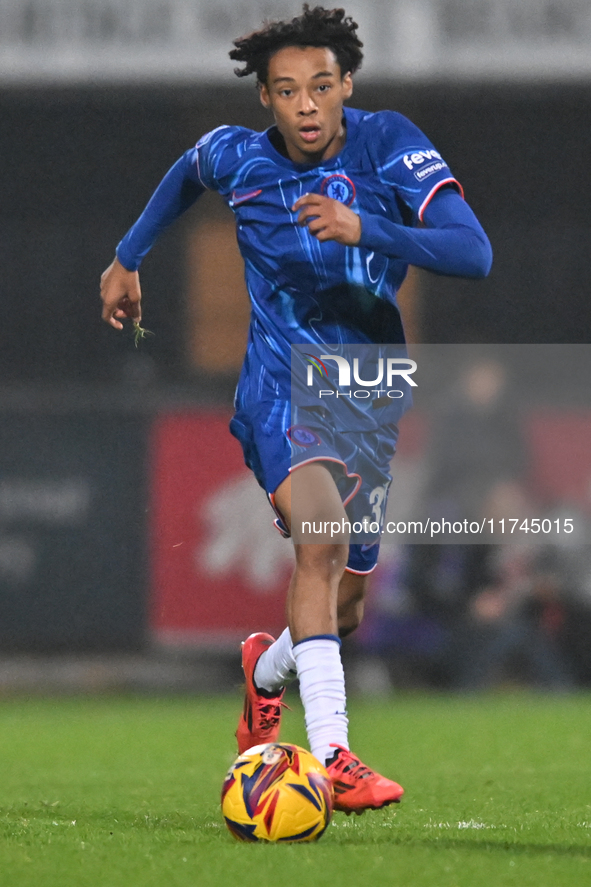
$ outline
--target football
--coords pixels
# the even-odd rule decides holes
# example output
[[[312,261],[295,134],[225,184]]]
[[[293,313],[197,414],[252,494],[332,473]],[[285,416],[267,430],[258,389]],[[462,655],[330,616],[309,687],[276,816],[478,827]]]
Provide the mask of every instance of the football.
[[[293,842],[316,841],[323,833],[331,820],[333,796],[332,783],[325,769],[310,752],[296,745],[284,744],[267,744],[253,747],[238,757],[228,771],[222,789],[222,811],[227,827],[235,838],[241,841]]]

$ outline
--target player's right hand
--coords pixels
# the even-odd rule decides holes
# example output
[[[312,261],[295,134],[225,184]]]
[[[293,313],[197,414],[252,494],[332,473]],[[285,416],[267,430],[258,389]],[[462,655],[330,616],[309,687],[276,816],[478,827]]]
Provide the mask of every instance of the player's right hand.
[[[130,318],[139,324],[141,320],[141,291],[138,272],[126,270],[116,257],[109,267],[102,273],[100,291],[103,304],[102,319],[115,328],[121,330],[123,326],[121,319]]]

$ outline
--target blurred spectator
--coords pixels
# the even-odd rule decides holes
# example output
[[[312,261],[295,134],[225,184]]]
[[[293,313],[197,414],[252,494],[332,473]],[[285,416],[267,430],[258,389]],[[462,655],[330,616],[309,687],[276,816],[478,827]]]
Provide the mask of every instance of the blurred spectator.
[[[476,360],[463,369],[448,401],[441,405],[433,422],[433,438],[428,456],[429,466],[425,493],[426,513],[435,520],[470,521],[510,514],[514,517],[527,514],[527,503],[522,482],[526,464],[525,451],[516,413],[508,397],[508,377],[504,366],[495,359]],[[476,593],[493,582],[491,565],[496,555],[496,546],[484,544],[412,545],[409,558],[407,584],[421,613],[428,618],[435,618],[449,635],[448,649],[441,662],[442,680],[455,683],[465,667],[460,662],[466,654],[463,643],[456,638],[459,626],[463,624],[470,600]]]
[[[558,564],[549,547],[506,545],[495,549],[497,561],[494,580],[474,594],[468,605],[466,617],[466,642],[463,650],[458,685],[461,689],[482,689],[491,687],[505,677],[511,677],[517,673],[539,687],[552,690],[566,690],[572,688],[573,680],[559,650],[558,639],[565,621],[564,580],[560,573]]]
[[[523,497],[521,485],[526,463],[524,445],[515,410],[508,396],[508,378],[506,368],[496,360],[486,359],[472,364],[464,369],[448,401],[443,403],[434,418],[432,440],[429,454],[430,478],[427,483],[426,498],[429,503],[429,513],[436,519],[443,517],[449,520],[478,520],[488,509],[490,504],[502,490],[503,499],[514,498],[518,504]]]

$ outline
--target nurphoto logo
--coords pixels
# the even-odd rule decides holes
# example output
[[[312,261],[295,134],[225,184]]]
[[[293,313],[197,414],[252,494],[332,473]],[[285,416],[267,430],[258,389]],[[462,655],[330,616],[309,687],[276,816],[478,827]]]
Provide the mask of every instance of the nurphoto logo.
[[[363,387],[346,392],[335,391],[333,387],[329,389],[321,389],[318,394],[320,399],[335,395],[339,397],[346,396],[360,398],[369,398],[372,394],[397,399],[404,397],[404,392],[394,388],[394,380],[403,379],[410,387],[417,387],[417,383],[410,377],[417,369],[417,362],[407,357],[381,357],[377,359],[376,374],[375,378],[361,378],[359,358],[355,357],[352,362],[352,374],[350,361],[341,355],[322,354],[318,356],[302,352],[308,362],[306,383],[309,388],[314,385],[314,370],[316,369],[321,379],[331,385],[329,369],[324,361],[334,361],[338,369],[338,380],[337,384],[339,388],[351,388],[351,373],[355,384]],[[373,388],[369,391],[369,386],[379,386],[385,382],[385,388]],[[366,366],[363,372],[367,372]]]

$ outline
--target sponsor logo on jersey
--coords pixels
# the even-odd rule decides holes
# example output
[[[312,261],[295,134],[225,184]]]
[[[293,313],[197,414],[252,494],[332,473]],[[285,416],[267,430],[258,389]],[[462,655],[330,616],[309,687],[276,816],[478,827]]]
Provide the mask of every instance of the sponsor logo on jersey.
[[[309,447],[321,444],[321,439],[315,432],[303,425],[296,425],[290,427],[287,431],[287,435],[290,440],[297,445],[303,447]]]
[[[409,170],[413,170],[415,166],[421,165],[427,161],[432,160],[442,160],[440,153],[433,149],[428,150],[422,150],[408,154],[404,154],[403,161],[405,165]]]
[[[356,194],[356,190],[352,181],[346,176],[342,174],[334,174],[325,178],[321,185],[321,193],[326,196],[348,205],[354,201]]]
[[[442,160],[431,164],[428,166],[418,170],[414,172],[414,177],[419,181],[421,181],[433,174],[447,168],[447,164]]]

